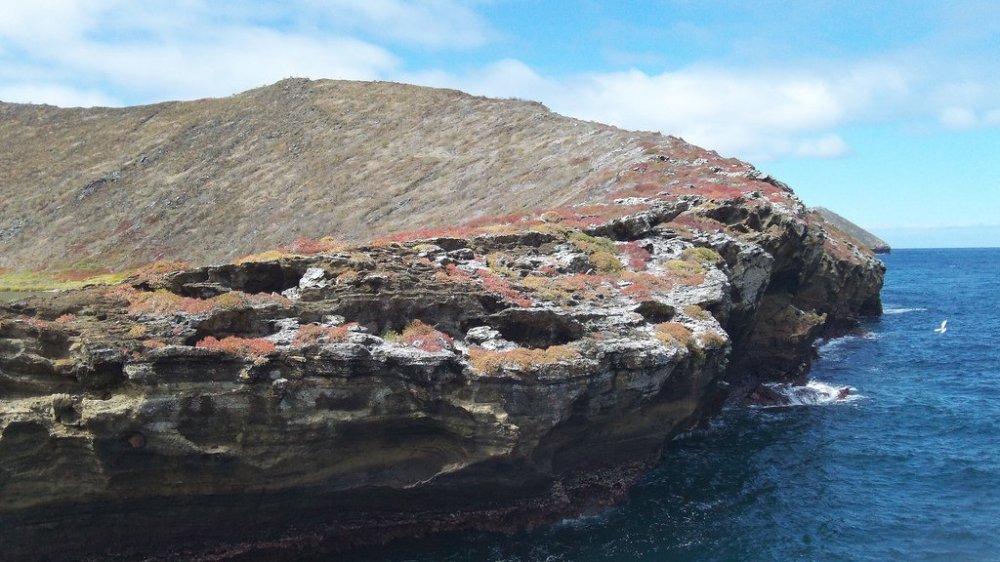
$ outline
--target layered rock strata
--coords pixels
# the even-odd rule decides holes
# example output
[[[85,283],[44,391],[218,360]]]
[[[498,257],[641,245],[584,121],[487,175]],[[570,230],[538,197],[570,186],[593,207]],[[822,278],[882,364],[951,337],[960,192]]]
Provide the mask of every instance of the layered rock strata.
[[[6,555],[16,558],[64,558],[76,552],[95,558],[272,559],[451,529],[512,530],[599,509],[620,499],[658,457],[667,439],[706,420],[727,400],[743,400],[761,383],[801,380],[809,366],[814,341],[852,328],[860,316],[879,314],[883,266],[855,241],[829,232],[784,186],[741,163],[721,160],[715,181],[694,185],[668,149],[652,147],[616,176],[616,190],[604,203],[531,212],[446,229],[394,236],[367,245],[165,273],[147,272],[118,287],[86,289],[4,306],[0,321],[0,532]]]

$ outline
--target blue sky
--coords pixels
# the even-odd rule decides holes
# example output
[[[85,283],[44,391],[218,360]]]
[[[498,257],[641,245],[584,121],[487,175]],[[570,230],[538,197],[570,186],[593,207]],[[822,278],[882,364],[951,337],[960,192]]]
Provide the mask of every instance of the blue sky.
[[[123,105],[227,95],[292,76],[390,80],[461,89],[475,94],[540,100],[559,113],[636,129],[661,131],[751,162],[790,184],[807,204],[827,206],[882,235],[894,246],[1000,246],[1000,3],[990,0],[844,2],[828,0],[799,1],[657,0],[628,2],[516,0],[307,0],[273,1],[189,0],[139,2],[132,0],[0,0],[0,100],[74,106]]]

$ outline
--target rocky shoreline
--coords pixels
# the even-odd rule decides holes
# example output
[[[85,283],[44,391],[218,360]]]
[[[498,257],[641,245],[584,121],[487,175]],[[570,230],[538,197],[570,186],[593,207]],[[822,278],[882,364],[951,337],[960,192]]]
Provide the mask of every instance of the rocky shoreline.
[[[668,439],[707,420],[727,401],[744,404],[764,382],[804,381],[817,339],[849,331],[861,316],[880,314],[883,267],[861,244],[828,230],[787,189],[750,169],[739,177],[739,188],[716,193],[630,193],[601,205],[567,207],[437,232],[418,232],[366,245],[172,272],[149,271],[118,287],[89,289],[0,306],[0,535],[7,555],[17,558],[294,559],[301,549],[316,553],[453,529],[515,530],[597,510],[620,500],[657,459]],[[665,160],[654,153],[641,173]]]

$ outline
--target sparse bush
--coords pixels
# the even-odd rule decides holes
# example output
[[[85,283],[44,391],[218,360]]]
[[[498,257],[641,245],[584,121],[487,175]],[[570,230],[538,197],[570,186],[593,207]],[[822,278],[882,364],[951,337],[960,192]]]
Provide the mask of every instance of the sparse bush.
[[[715,332],[706,332],[702,337],[702,341],[705,347],[710,348],[720,348],[726,345],[727,339],[721,335]]]
[[[626,257],[629,267],[635,271],[645,271],[649,262],[652,257],[651,253],[637,242],[633,241],[622,244],[618,247]]]
[[[690,305],[686,305],[683,309],[685,314],[693,318],[701,320],[707,320],[712,317],[710,313],[701,307],[697,305],[692,304]]]
[[[486,289],[490,291],[498,294],[506,300],[520,307],[529,307],[532,303],[530,299],[520,291],[511,285],[509,281],[485,269],[479,269],[476,274]]]
[[[682,257],[686,260],[693,261],[703,264],[715,264],[722,260],[720,255],[712,249],[701,247],[686,248],[682,253]]]
[[[657,324],[654,329],[654,336],[662,343],[667,344],[676,343],[683,347],[687,347],[691,341],[692,333],[687,327],[680,323],[676,322],[668,322]]]
[[[294,347],[304,347],[309,345],[340,342],[347,339],[352,327],[357,326],[357,323],[349,323],[338,326],[325,326],[313,324],[304,325],[299,328],[294,337],[291,345]]]
[[[518,348],[504,351],[487,350],[479,347],[473,347],[469,349],[470,362],[475,369],[484,374],[494,374],[506,367],[525,370],[566,361],[572,361],[580,357],[577,347],[571,345],[558,345],[543,349]]]
[[[455,340],[450,336],[419,320],[414,320],[405,327],[399,337],[399,341],[407,345],[411,345],[429,352],[439,352],[451,347]]]
[[[624,268],[618,256],[608,252],[600,251],[594,253],[589,256],[589,261],[592,267],[598,272],[608,274],[615,274],[621,272]]]
[[[237,265],[247,263],[262,262],[275,261],[289,255],[288,253],[277,250],[269,250],[265,252],[243,256],[232,261],[232,263]]]
[[[601,252],[612,254],[617,254],[617,246],[613,241],[607,238],[591,236],[579,231],[573,231],[568,236],[569,241],[581,251],[589,255]]]
[[[245,358],[254,359],[262,358],[276,350],[275,344],[269,340],[261,338],[243,338],[234,336],[230,336],[220,340],[212,336],[208,336],[197,342],[196,347],[223,352]]]

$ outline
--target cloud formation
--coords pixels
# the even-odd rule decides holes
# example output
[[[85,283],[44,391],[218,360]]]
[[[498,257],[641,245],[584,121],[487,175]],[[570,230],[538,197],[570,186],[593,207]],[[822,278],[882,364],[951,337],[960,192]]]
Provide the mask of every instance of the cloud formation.
[[[876,105],[890,105],[908,92],[908,78],[893,69],[864,64],[853,67],[795,71],[787,69],[753,72],[728,68],[693,67],[652,75],[636,70],[578,75],[560,79],[544,77],[521,61],[507,59],[462,76],[438,72],[405,75],[406,80],[433,86],[452,87],[482,95],[539,99],[559,113],[633,129],[662,131],[727,154],[756,159],[787,155],[824,158],[841,156],[850,152],[846,141],[830,130],[874,111]]]
[[[663,131],[731,155],[758,160],[780,157],[832,158],[851,152],[841,128],[858,123],[898,120],[958,130],[1000,126],[1000,77],[991,76],[973,61],[956,62],[935,52],[946,52],[939,45],[847,60],[782,61],[780,65],[695,62],[656,72],[633,69],[550,75],[517,58],[504,58],[500,51],[508,44],[475,9],[482,3],[453,0],[298,0],[247,3],[234,0],[178,0],[167,3],[124,0],[39,0],[9,4],[0,20],[0,100],[75,105],[115,105],[227,95],[289,77],[394,80],[461,89],[477,94],[535,99],[564,114],[634,129]],[[422,62],[421,54],[482,52],[489,45],[497,56],[478,56],[477,63],[447,68]]]
[[[368,79],[389,76],[400,64],[400,59],[379,42],[428,48],[464,48],[480,44],[488,35],[486,24],[468,7],[454,0],[407,1],[403,0],[296,0],[285,3],[246,3],[229,0],[184,0],[168,3],[133,2],[126,0],[40,0],[9,5],[0,21],[0,98],[11,101],[81,105],[130,103],[226,95],[292,76]]]

